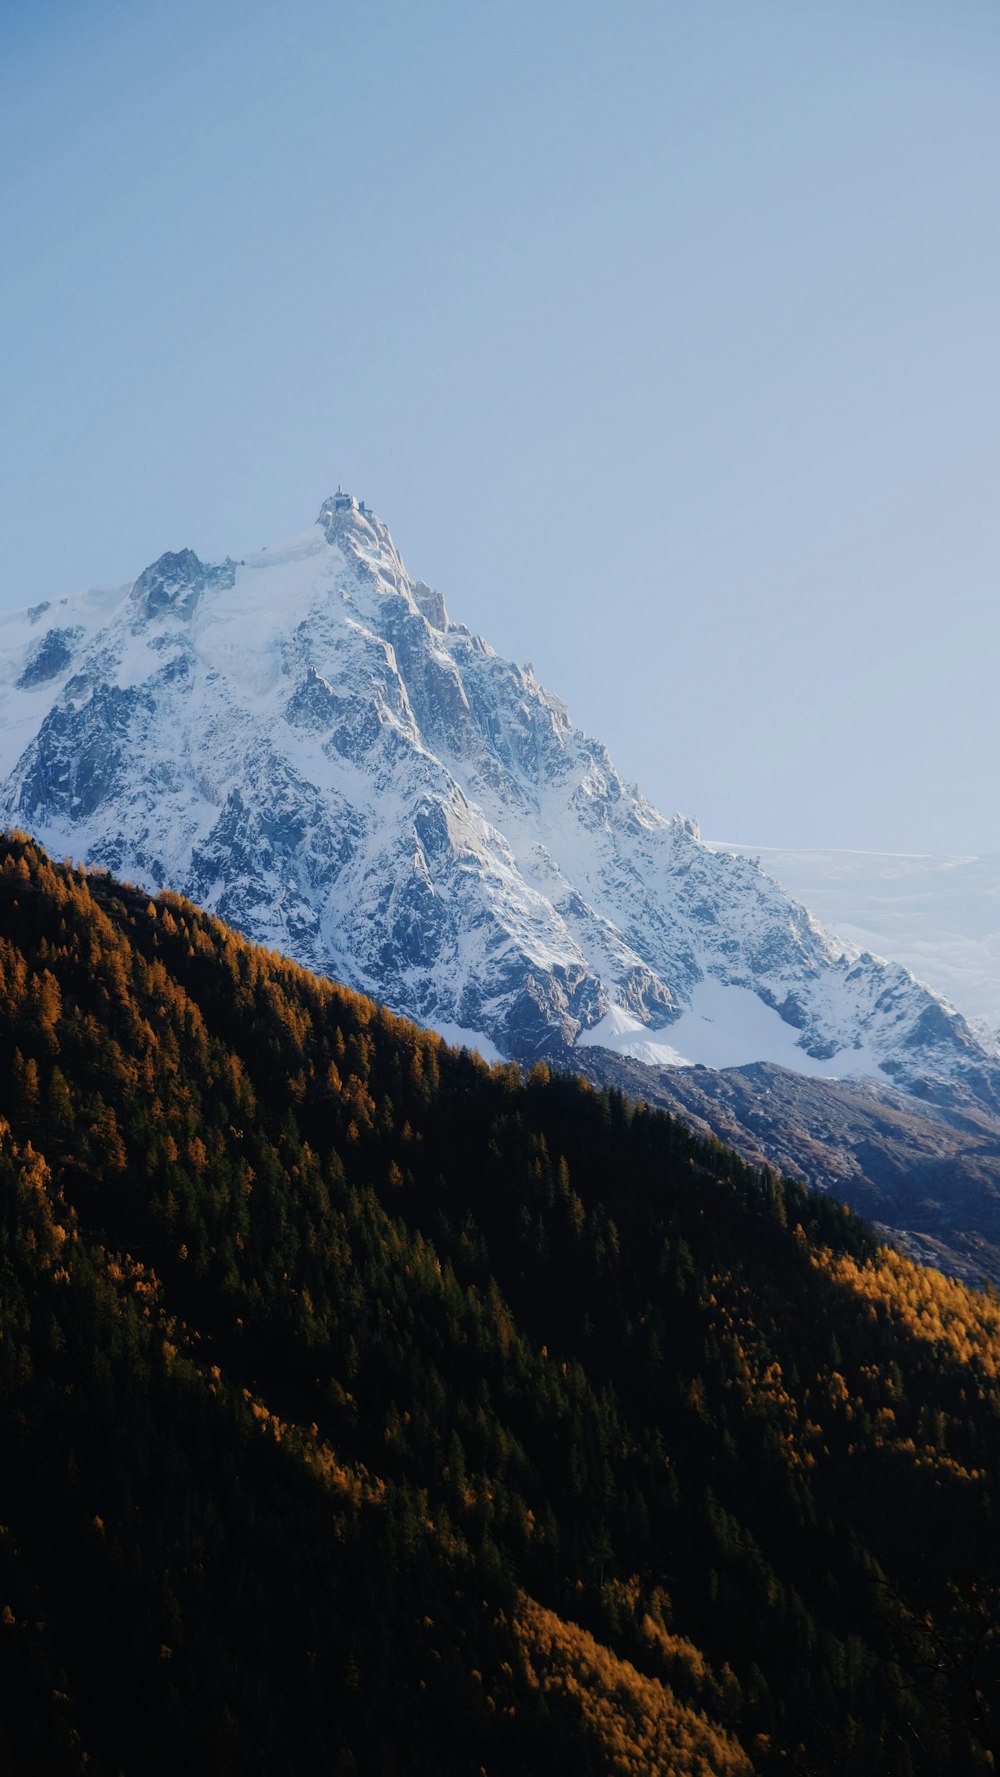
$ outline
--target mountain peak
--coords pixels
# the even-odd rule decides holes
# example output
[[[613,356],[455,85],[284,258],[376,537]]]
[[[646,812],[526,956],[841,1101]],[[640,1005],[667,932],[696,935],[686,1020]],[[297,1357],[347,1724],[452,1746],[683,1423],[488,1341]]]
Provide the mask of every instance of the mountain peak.
[[[412,608],[416,609],[413,587],[387,525],[361,500],[338,485],[337,492],[322,503],[317,522],[322,526],[328,545],[339,547],[352,569],[380,592],[392,591],[401,595]]]
[[[762,871],[700,845],[694,820],[667,821],[618,775],[604,747],[574,728],[563,703],[448,615],[438,593],[409,576],[385,523],[343,486],[322,503],[317,524],[244,562],[203,563],[191,548],[163,555],[140,575],[130,593],[69,605],[59,627],[40,637],[28,616],[0,674],[0,735],[7,750],[0,775],[0,820],[30,828],[60,854],[74,853],[158,889],[165,881],[264,942],[426,1021],[477,1034],[501,1052],[525,1057],[586,1041],[688,1067],[775,1060],[804,1072],[957,1078],[973,1062],[992,1083],[996,1053],[947,1021],[922,1017],[934,999],[907,976],[865,963],[823,932]],[[603,1024],[612,1008],[632,1021],[625,1030]]]
[[[138,575],[132,594],[150,616],[168,608],[189,603],[203,584],[205,571],[204,565],[192,549],[185,548],[177,552],[166,552]]]
[[[317,520],[326,530],[328,534],[357,518],[367,519],[370,523],[375,516],[354,493],[346,492],[339,483],[337,490],[323,502]]]
[[[228,559],[222,564],[204,565],[193,550],[185,548],[177,552],[166,552],[140,574],[132,589],[132,597],[149,617],[171,612],[184,616],[190,615],[200,595],[209,584],[233,585],[236,564]]]

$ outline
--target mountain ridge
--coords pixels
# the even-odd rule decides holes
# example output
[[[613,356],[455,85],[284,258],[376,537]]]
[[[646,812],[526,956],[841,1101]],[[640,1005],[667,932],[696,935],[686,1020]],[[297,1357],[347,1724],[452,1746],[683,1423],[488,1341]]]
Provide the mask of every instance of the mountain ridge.
[[[809,906],[824,925],[874,953],[893,958],[961,1010],[972,1027],[994,1034],[1000,1027],[1000,935],[996,913],[1000,892],[1000,859],[994,854],[921,854],[784,848],[711,841],[712,848],[752,855],[797,898]]]

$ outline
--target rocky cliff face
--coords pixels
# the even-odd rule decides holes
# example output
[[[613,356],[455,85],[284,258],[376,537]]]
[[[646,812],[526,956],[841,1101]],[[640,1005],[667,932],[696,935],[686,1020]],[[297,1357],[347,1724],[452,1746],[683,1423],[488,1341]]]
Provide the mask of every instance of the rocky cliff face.
[[[689,821],[665,818],[617,774],[605,748],[573,727],[564,704],[448,615],[440,595],[409,577],[385,525],[348,495],[334,496],[306,532],[245,561],[203,565],[190,549],[161,557],[129,587],[27,611],[0,629],[0,822],[27,828],[50,848],[155,888],[170,884],[255,938],[451,1034],[474,1034],[485,1050],[524,1058],[596,1045],[659,1067],[777,1062],[807,1075],[866,1076],[909,1088],[929,1080],[961,1080],[992,1104],[1000,1101],[997,1047],[903,970],[834,940],[752,860],[710,851]]]

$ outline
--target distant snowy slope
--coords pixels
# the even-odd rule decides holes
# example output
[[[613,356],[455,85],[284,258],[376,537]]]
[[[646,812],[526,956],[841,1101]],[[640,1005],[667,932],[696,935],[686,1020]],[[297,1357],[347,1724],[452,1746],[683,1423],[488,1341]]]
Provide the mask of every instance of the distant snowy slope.
[[[795,851],[711,842],[713,848],[756,858],[793,896],[804,901],[823,923],[857,945],[898,962],[957,1007],[968,1019],[981,1021],[993,1031],[1000,1029],[1000,856],[935,856],[807,850]]]
[[[72,598],[5,620],[0,633],[0,821],[33,831],[48,847],[157,888],[169,883],[255,938],[376,996],[421,1021],[507,1055],[570,1054],[578,1042],[685,1068],[771,1061],[807,1074],[864,1075],[905,1085],[961,1080],[1000,1103],[999,1050],[896,964],[883,963],[828,933],[754,861],[707,848],[690,821],[666,818],[618,775],[603,745],[574,729],[563,702],[449,616],[439,595],[408,575],[385,524],[349,494],[326,500],[316,523],[284,543],[240,560],[205,565],[188,549],[160,557],[129,587]]]

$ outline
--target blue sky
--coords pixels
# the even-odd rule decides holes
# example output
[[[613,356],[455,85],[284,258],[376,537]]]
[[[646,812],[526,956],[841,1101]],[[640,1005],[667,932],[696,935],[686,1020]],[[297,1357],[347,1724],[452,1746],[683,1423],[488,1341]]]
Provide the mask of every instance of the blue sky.
[[[993,2],[706,0],[668,3],[346,4],[7,0],[0,60],[0,318],[5,346],[0,437],[0,609],[130,577],[166,547],[235,555],[306,525],[339,479],[386,517],[410,568],[442,589],[453,613],[538,673],[658,804],[696,814],[708,835],[775,845],[998,852],[999,654],[1000,11]]]

